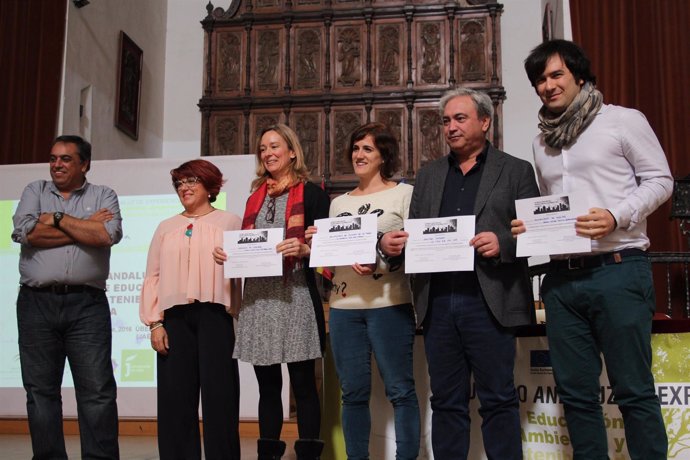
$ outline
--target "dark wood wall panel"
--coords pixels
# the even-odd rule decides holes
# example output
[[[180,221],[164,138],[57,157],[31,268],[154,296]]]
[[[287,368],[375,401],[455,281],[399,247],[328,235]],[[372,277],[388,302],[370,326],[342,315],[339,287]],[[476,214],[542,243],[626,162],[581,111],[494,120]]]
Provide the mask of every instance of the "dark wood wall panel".
[[[334,30],[333,39],[331,49],[335,50],[331,67],[335,69],[335,91],[351,93],[354,89],[361,91],[365,83],[366,78],[365,71],[365,62],[367,57],[365,25],[360,21],[341,25],[335,25]]]
[[[244,75],[241,63],[243,62],[244,51],[246,48],[246,42],[242,33],[238,31],[232,32],[225,32],[217,34],[216,39],[216,51],[215,53],[217,65],[214,66],[215,74],[215,94],[230,96],[239,95],[243,89],[245,83],[243,79]]]
[[[449,49],[449,31],[447,23],[444,17],[437,17],[420,20],[415,25],[413,41],[416,53],[415,83],[419,87],[447,87],[447,68]]]
[[[213,141],[212,150],[214,154],[223,155],[229,155],[234,154],[243,150],[243,145],[244,121],[241,113],[214,113],[211,119],[212,141]]]
[[[500,16],[503,6],[491,0],[459,0],[453,1],[415,0],[242,0],[233,2],[227,10],[209,5],[202,24],[206,33],[205,88],[199,104],[202,114],[202,154],[253,154],[257,135],[263,128],[278,122],[288,123],[300,136],[314,181],[324,180],[334,193],[345,190],[356,180],[347,151],[350,133],[362,123],[376,120],[388,124],[399,139],[402,168],[397,177],[413,179],[417,170],[426,163],[447,153],[437,106],[441,94],[448,88],[464,85],[484,90],[491,96],[496,112],[490,137],[494,145],[501,146],[501,108],[505,98],[500,69]]]
[[[294,110],[291,114],[289,125],[294,128],[299,137],[302,146],[304,151],[306,164],[311,170],[313,178],[316,180],[324,174],[324,165],[325,159],[323,154],[323,150],[325,136],[323,127],[324,125],[324,114],[322,110],[318,108],[314,109],[309,108],[305,109],[301,108]]]

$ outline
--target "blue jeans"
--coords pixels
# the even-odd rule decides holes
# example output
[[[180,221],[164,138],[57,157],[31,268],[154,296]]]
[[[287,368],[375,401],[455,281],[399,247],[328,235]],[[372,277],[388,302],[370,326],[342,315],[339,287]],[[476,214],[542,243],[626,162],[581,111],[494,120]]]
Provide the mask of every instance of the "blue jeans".
[[[437,289],[432,288],[431,302],[424,321],[424,335],[431,389],[432,427],[432,446],[435,460],[456,460],[467,459],[470,442],[470,423],[469,404],[471,392],[470,377],[474,375],[476,393],[481,404],[479,412],[482,418],[482,433],[485,451],[490,460],[522,459],[522,449],[520,428],[519,403],[513,377],[515,353],[515,339],[512,331],[501,327],[490,313],[478,286],[456,289],[447,286]]]
[[[631,459],[655,460],[667,458],[667,438],[652,375],[651,328],[655,305],[655,299],[650,264],[645,256],[624,258],[622,262],[591,269],[551,272],[545,277],[542,287],[543,296],[547,310],[547,333],[557,389],[564,408],[575,459],[595,460],[608,458],[608,450],[605,423],[600,403],[600,375],[602,370],[601,353],[604,357],[615,401],[623,416],[627,443]]]
[[[36,292],[22,286],[17,301],[17,312],[20,359],[23,383],[27,394],[27,409],[34,459],[67,459],[62,426],[61,386],[66,357],[69,361],[74,382],[77,405],[82,455],[82,459],[119,459],[118,438],[118,419],[116,401],[116,387],[111,360],[111,322],[110,311],[105,292],[96,290],[62,295],[49,292]]]
[[[419,453],[420,431],[420,416],[413,375],[413,348],[415,332],[415,321],[411,304],[372,309],[330,309],[329,323],[332,351],[342,391],[342,420],[348,460],[369,459],[369,440],[371,424],[369,406],[371,387],[371,356],[373,352],[384,383],[387,398],[393,404],[396,439],[396,459],[416,459]]]

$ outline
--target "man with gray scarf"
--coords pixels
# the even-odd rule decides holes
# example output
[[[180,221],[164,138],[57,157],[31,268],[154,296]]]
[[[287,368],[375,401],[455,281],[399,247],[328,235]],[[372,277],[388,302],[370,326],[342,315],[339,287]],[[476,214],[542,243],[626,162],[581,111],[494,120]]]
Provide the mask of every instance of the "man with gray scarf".
[[[655,304],[651,268],[645,252],[649,245],[646,229],[646,218],[672,195],[673,181],[665,155],[653,131],[643,115],[635,110],[602,103],[602,94],[596,89],[588,58],[576,44],[563,40],[552,40],[535,47],[525,61],[526,72],[543,105],[539,113],[539,133],[532,146],[541,195],[587,193],[591,207],[587,215],[577,217],[576,229],[579,234],[592,239],[592,253],[552,256],[548,273],[541,286],[547,310],[547,331],[553,368],[559,396],[563,404],[575,459],[608,459],[608,451],[605,424],[600,404],[600,375],[602,370],[601,353],[604,357],[615,400],[623,415],[628,449],[631,459],[666,459],[667,438],[651,371],[651,327]],[[523,222],[516,220],[511,223],[513,235],[528,231]]]

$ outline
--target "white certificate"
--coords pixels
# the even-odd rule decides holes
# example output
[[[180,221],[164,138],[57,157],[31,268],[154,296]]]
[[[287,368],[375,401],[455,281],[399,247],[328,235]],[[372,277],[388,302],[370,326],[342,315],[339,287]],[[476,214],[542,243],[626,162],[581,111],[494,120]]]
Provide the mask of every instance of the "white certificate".
[[[405,230],[409,235],[405,250],[405,273],[414,273],[445,272],[456,271],[474,271],[474,248],[469,245],[469,241],[475,236],[475,216],[453,216],[428,219],[405,219]]]
[[[224,250],[227,255],[227,260],[224,265],[224,276],[228,278],[282,276],[283,270],[282,255],[276,251],[276,246],[283,240],[284,228],[271,228],[269,229],[261,229],[230,231],[224,231]]]
[[[576,235],[575,223],[577,216],[588,214],[588,201],[585,194],[561,194],[534,198],[515,200],[517,218],[523,221],[527,231],[517,236],[517,257],[591,252],[591,238]]]
[[[318,228],[312,239],[310,261],[310,267],[347,266],[355,263],[367,264],[376,263],[377,224],[377,216],[373,214],[357,215],[315,220],[314,225]]]

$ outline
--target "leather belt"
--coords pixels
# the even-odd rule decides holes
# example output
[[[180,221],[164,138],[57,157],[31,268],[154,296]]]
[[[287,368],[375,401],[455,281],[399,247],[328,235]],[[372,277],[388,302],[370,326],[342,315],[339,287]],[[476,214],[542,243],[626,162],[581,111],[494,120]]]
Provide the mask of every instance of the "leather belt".
[[[104,292],[104,290],[90,286],[86,285],[78,285],[56,284],[40,287],[35,287],[23,284],[22,287],[30,290],[36,292],[48,292],[59,295],[63,295],[76,293],[93,292]]]
[[[623,259],[635,256],[646,256],[646,252],[640,249],[631,248],[618,251],[587,256],[571,257],[564,259],[556,259],[550,261],[549,268],[552,271],[561,271],[585,269],[597,268],[606,265],[621,263]]]

